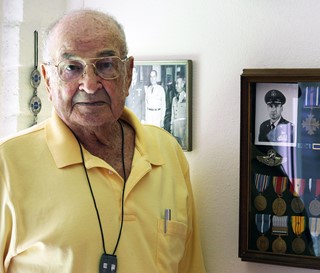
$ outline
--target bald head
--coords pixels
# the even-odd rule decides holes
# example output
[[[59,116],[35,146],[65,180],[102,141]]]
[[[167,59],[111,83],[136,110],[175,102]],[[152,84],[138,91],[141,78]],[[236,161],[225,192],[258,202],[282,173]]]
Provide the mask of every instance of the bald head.
[[[56,50],[64,40],[74,40],[74,42],[84,47],[91,42],[109,44],[114,47],[118,48],[118,53],[122,59],[128,55],[125,34],[121,25],[111,16],[102,12],[86,9],[83,10],[79,10],[66,14],[59,19],[48,28],[44,42],[43,58],[45,62],[54,61]]]

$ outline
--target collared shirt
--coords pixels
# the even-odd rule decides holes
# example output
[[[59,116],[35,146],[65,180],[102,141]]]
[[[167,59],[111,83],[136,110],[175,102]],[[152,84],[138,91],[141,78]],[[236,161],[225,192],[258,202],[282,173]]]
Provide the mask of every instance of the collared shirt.
[[[49,273],[91,273],[98,272],[100,258],[103,253],[103,245],[97,216],[81,159],[79,145],[72,133],[54,112],[52,118],[1,142],[0,147],[0,272],[9,273]],[[124,225],[116,254],[118,258],[118,273],[138,272],[181,273],[205,273],[204,269],[189,174],[189,167],[184,155],[178,144],[168,132],[153,126],[142,126],[129,110],[125,109],[122,119],[126,120],[135,130],[136,134],[134,155],[131,172],[126,184],[124,199]],[[93,191],[102,225],[105,244],[107,253],[112,254],[117,241],[121,219],[121,199],[124,180],[108,163],[93,155],[83,148],[85,164]],[[164,232],[164,212],[167,208],[171,209],[171,219],[167,224],[167,233]]]

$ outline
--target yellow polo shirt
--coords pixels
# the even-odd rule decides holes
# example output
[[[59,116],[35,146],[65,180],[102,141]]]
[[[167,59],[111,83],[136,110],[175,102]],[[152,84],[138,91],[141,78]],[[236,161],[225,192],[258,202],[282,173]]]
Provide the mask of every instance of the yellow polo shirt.
[[[0,273],[99,273],[99,262],[104,250],[96,211],[82,164],[79,146],[73,134],[53,111],[53,117],[42,123],[17,134],[0,142]],[[124,220],[122,233],[116,253],[118,260],[118,273],[205,273],[189,176],[189,166],[182,151],[172,136],[162,129],[152,126],[141,125],[137,118],[126,108],[122,118],[131,124],[136,131],[135,148],[132,169],[127,181],[124,197]],[[106,250],[110,255],[113,251],[118,237],[121,219],[121,200],[123,185],[123,180],[111,166],[99,158],[94,156],[84,149],[85,165],[87,169],[102,225]],[[168,221],[166,234],[164,230],[164,209],[171,209],[171,221]]]

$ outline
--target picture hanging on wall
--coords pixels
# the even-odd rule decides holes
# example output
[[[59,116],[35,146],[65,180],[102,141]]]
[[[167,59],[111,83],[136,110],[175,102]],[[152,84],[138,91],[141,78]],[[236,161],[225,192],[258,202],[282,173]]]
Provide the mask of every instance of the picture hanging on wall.
[[[126,106],[133,111],[143,124],[148,124],[160,127],[167,131],[174,136],[184,151],[192,151],[192,138],[191,134],[192,130],[191,121],[192,65],[192,60],[180,60],[178,61],[136,61],[133,70],[132,82],[129,91],[129,95],[126,100]]]
[[[241,78],[241,120],[240,165],[239,256],[243,261],[248,261],[316,269],[320,269],[320,69],[244,69]]]

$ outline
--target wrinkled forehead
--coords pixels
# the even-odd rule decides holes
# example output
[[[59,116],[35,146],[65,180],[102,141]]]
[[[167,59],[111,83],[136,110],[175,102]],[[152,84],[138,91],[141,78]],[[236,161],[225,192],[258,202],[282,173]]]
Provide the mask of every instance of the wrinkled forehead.
[[[113,54],[121,57],[121,49],[123,45],[123,41],[118,28],[113,21],[97,16],[92,16],[84,14],[79,15],[75,15],[71,17],[66,17],[60,21],[52,32],[50,38],[50,47],[53,59],[58,59],[67,54],[77,55],[81,57],[96,57],[103,51],[107,50],[115,53]]]

